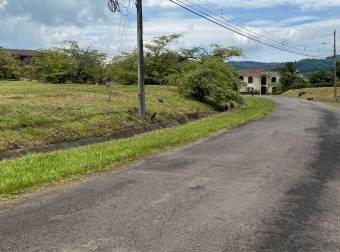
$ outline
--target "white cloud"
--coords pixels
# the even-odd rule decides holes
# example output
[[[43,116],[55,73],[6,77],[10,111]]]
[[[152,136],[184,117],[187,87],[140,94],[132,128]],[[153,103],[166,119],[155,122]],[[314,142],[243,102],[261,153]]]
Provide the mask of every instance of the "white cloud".
[[[217,5],[220,7],[237,8],[264,8],[268,7],[288,5],[297,6],[303,9],[325,9],[337,6],[340,6],[340,0],[242,0],[244,1],[236,0],[208,0],[204,2]],[[151,6],[163,7],[164,8],[174,7],[176,5],[167,0],[146,0],[146,5]],[[200,0],[199,3],[202,3]]]
[[[8,2],[6,1],[8,0],[0,0],[0,9],[4,9]]]
[[[116,52],[118,27],[119,21],[117,16],[107,11],[106,0],[77,0],[78,7],[75,0],[49,0],[46,6],[46,0],[25,0],[26,5],[19,7],[9,0],[6,6],[6,0],[0,0],[0,6],[6,7],[5,11],[0,11],[0,29],[3,35],[0,39],[0,46],[22,48],[44,48],[54,46],[60,46],[63,40],[78,40],[82,46],[90,46],[112,55]],[[296,59],[300,59],[301,57],[272,49],[226,30],[200,18],[180,12],[168,6],[175,7],[167,0],[147,0],[145,4],[146,13],[153,18],[145,17],[144,27],[145,35],[145,41],[149,41],[155,36],[173,33],[180,33],[185,36],[177,43],[176,47],[206,46],[216,42],[226,46],[235,46],[244,49],[245,59],[249,60],[270,61],[282,61]],[[259,19],[249,23],[258,32],[265,32],[295,43],[312,45],[320,47],[323,42],[331,41],[331,29],[340,25],[340,17],[333,17],[321,18],[312,11],[309,16],[302,11],[301,15],[280,20]],[[324,2],[331,6],[340,5],[340,0],[326,0],[322,1],[306,0],[247,0],[242,1],[226,0],[207,0],[223,6],[237,7],[241,5],[245,8],[255,8],[268,5],[294,4],[304,8],[326,8]],[[127,34],[122,47],[123,52],[135,48],[136,42],[135,17],[131,15],[130,24],[127,28]],[[44,9],[36,10],[29,9],[28,2],[33,3],[32,8],[42,5]],[[153,7],[158,7],[156,13]]]

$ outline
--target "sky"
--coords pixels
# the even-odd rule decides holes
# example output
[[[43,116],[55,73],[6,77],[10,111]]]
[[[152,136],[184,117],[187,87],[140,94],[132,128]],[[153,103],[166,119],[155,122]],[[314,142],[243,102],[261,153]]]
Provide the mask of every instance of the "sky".
[[[113,56],[119,51],[129,51],[135,48],[136,42],[136,24],[135,7],[132,0],[130,6],[126,29],[126,33],[120,47],[119,31],[120,15],[109,12],[106,4],[107,0],[0,0],[0,46],[7,48],[30,49],[40,49],[63,46],[63,40],[78,40],[81,46],[93,48]],[[234,19],[259,33],[263,34],[276,40],[283,40],[292,45],[295,43],[318,48],[331,48],[333,29],[340,29],[340,0],[190,0],[203,7],[216,9],[216,15]],[[201,18],[179,7],[167,0],[143,0],[144,8],[144,38],[147,43],[154,37],[174,33],[180,33],[183,37],[172,46],[176,48],[187,48],[197,46],[206,47],[216,42],[222,46],[231,46],[241,48],[244,55],[235,60],[248,60],[264,62],[280,62],[298,60],[306,57],[293,54],[270,48],[224,29]],[[127,6],[129,0],[120,0]],[[340,45],[340,33],[337,41]]]

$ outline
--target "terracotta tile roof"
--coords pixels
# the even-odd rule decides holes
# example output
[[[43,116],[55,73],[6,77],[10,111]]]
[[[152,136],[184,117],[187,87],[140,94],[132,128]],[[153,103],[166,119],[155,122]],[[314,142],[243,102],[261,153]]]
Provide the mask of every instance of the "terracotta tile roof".
[[[34,50],[27,50],[13,49],[9,49],[3,48],[5,49],[1,49],[17,56],[19,56],[32,57],[35,52]]]
[[[243,76],[253,76],[270,75],[278,75],[278,73],[270,71],[259,69],[245,69],[238,71],[239,74]]]

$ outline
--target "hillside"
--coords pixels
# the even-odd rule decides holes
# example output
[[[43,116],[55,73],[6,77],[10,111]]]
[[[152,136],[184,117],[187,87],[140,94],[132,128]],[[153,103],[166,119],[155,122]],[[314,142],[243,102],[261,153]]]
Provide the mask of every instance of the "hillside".
[[[206,105],[180,96],[174,88],[162,86],[146,86],[146,92],[147,122],[142,122],[137,118],[137,86],[126,86],[114,85],[113,90],[113,98],[111,102],[108,101],[108,91],[106,86],[91,85],[49,84],[22,81],[18,82],[4,82],[0,83],[0,152],[8,150],[31,147],[45,144],[76,140],[89,137],[100,136],[131,127],[142,126],[149,122],[152,114],[157,113],[156,120],[167,120],[197,111],[213,113],[213,109]]]
[[[323,69],[327,71],[331,71],[332,67],[333,61],[330,57],[329,59],[305,59],[298,61],[297,62],[297,69],[305,75],[309,75],[314,71],[319,69]],[[231,61],[230,64],[237,70],[245,69],[249,69],[250,68],[255,69],[274,70],[279,68],[282,67],[283,63],[268,63],[249,61]],[[340,56],[338,56],[338,59],[340,59]]]
[[[294,98],[307,99],[307,97],[312,97],[316,100],[314,101],[327,102],[334,102],[334,89],[331,87],[326,87],[322,88],[306,88],[302,89],[290,90],[282,94],[281,96],[286,97]],[[338,93],[340,96],[340,88],[338,88]]]

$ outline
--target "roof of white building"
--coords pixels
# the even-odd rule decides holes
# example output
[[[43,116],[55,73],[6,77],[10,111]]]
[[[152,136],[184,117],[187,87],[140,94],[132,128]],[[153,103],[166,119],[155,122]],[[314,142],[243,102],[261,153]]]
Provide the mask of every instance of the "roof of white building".
[[[261,76],[265,75],[270,76],[278,76],[279,74],[278,72],[270,71],[259,69],[245,69],[238,71],[238,73],[243,76]]]

